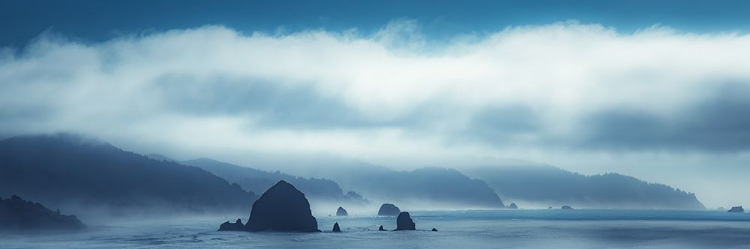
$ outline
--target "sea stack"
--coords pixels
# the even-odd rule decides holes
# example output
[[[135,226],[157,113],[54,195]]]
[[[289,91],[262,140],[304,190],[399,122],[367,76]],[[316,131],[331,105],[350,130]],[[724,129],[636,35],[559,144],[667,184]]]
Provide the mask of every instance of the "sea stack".
[[[395,216],[400,215],[401,212],[400,209],[393,204],[387,203],[383,204],[382,204],[378,212],[378,215],[381,216]]]
[[[336,216],[348,216],[348,212],[342,207],[340,207],[337,209]]]
[[[220,225],[219,231],[241,231],[245,229],[245,225],[243,223],[242,225],[241,219],[237,219],[235,223],[231,223],[228,221]]]
[[[253,205],[251,213],[247,224],[239,230],[252,232],[267,231],[294,232],[320,232],[317,227],[317,220],[312,215],[309,203],[304,194],[298,190],[292,185],[282,180],[267,190]],[[220,228],[221,231],[231,231],[240,227],[224,224]]]
[[[744,212],[744,210],[742,206],[736,206],[734,207],[733,207],[729,210],[726,212],[736,212],[740,213]]]
[[[61,215],[59,209],[55,211],[50,210],[39,203],[24,200],[14,195],[10,198],[4,200],[0,197],[0,230],[5,229],[32,230],[67,230],[82,229],[86,227],[75,215]]]
[[[518,209],[518,207],[515,203],[511,203],[508,207],[510,209]]]
[[[339,224],[336,222],[333,226],[332,232],[341,232]]]
[[[402,212],[398,215],[397,220],[397,226],[396,231],[405,230],[416,230],[415,225],[408,212]]]
[[[573,208],[571,206],[565,205],[561,207],[561,209],[566,210],[572,210]]]
[[[381,224],[378,230],[381,231],[386,231],[382,225]]]

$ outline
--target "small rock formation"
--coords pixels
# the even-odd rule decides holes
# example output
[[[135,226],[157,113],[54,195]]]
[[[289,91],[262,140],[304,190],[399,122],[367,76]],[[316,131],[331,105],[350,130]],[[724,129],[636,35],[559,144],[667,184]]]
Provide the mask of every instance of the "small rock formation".
[[[548,210],[551,210],[552,209],[551,205],[549,208],[548,206]]]
[[[435,228],[432,228],[431,231],[435,232],[439,231]]]
[[[400,215],[401,212],[400,209],[393,204],[387,203],[383,204],[382,204],[378,212],[378,215],[381,216],[395,216]]]
[[[565,205],[561,207],[561,209],[566,210],[572,210],[573,208],[571,206]]]
[[[333,226],[332,232],[341,232],[339,224],[336,222]]]
[[[408,212],[401,212],[398,216],[396,222],[397,222],[397,226],[396,231],[405,230],[416,230],[415,225]]]
[[[380,225],[379,230],[380,231],[386,231],[382,225]]]
[[[508,207],[510,209],[518,209],[518,207],[515,203],[511,203]]]
[[[298,232],[320,232],[317,227],[317,220],[312,215],[309,203],[304,194],[298,190],[292,185],[282,180],[267,190],[253,205],[250,216],[246,225],[240,229],[237,223],[231,224],[223,223],[219,230],[224,231],[238,230],[254,232],[263,231]]]
[[[342,207],[340,207],[337,209],[336,216],[348,216],[348,212]]]
[[[61,215],[58,209],[56,212],[48,209],[39,203],[24,200],[14,195],[10,198],[4,200],[0,197],[0,229],[37,230],[58,230],[81,229],[86,227],[75,215]]]
[[[240,231],[245,229],[245,225],[243,223],[242,225],[241,219],[237,219],[235,223],[231,223],[228,221],[220,225],[219,231]]]
[[[733,207],[729,210],[726,212],[737,212],[741,213],[745,211],[744,210],[742,206],[736,206],[734,207]]]

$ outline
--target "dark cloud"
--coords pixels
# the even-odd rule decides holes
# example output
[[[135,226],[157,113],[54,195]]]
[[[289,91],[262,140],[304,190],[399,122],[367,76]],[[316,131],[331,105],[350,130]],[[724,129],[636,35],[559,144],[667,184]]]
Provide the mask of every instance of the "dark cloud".
[[[516,141],[519,136],[531,135],[543,131],[543,124],[538,115],[533,109],[522,105],[513,105],[511,106],[503,106],[491,107],[482,109],[475,113],[461,133],[462,137],[472,140],[476,140],[497,146],[512,146]]]
[[[585,118],[578,133],[580,135],[579,146],[585,149],[602,150],[630,150],[643,151],[648,150],[675,151],[735,152],[750,149],[750,97],[750,87],[739,84],[729,84],[719,88],[703,100],[695,104],[682,109],[681,113],[668,117],[664,117],[635,109],[627,108],[605,110]]]
[[[163,96],[162,100],[166,108],[183,114],[199,116],[232,115],[245,115],[254,120],[256,126],[271,128],[287,128],[316,130],[371,127],[393,125],[393,122],[372,121],[353,108],[348,107],[346,103],[339,98],[325,96],[308,84],[291,85],[274,83],[266,80],[229,80],[219,78],[208,80],[208,83],[195,81],[189,77],[176,77],[172,76],[159,79],[156,83]]]

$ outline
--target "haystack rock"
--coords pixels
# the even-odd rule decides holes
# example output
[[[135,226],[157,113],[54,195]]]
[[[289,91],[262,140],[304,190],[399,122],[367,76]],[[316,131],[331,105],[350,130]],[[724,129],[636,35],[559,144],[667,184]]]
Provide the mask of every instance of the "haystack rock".
[[[292,185],[282,180],[267,190],[253,205],[251,213],[247,224],[243,227],[232,224],[223,223],[219,230],[223,231],[239,230],[252,232],[265,231],[296,232],[320,232],[317,227],[317,220],[312,215],[309,203],[304,194],[298,190]]]
[[[380,225],[379,230],[380,231],[386,231],[382,225]]]
[[[341,232],[339,224],[336,222],[333,226],[332,232]]]
[[[396,231],[403,230],[416,230],[415,225],[408,212],[402,212],[398,215],[397,220],[397,226]]]
[[[729,210],[726,212],[737,212],[741,213],[745,211],[744,210],[742,206],[736,206],[734,207],[733,207]]]
[[[393,204],[387,203],[383,204],[382,204],[378,212],[378,215],[383,216],[396,216],[400,214],[401,213],[400,209]]]
[[[565,205],[561,207],[561,209],[566,210],[572,210],[573,208],[571,206]]]
[[[348,212],[342,207],[340,207],[337,209],[336,216],[348,216]]]
[[[433,229],[431,231],[435,232],[439,231],[435,228],[431,228]]]

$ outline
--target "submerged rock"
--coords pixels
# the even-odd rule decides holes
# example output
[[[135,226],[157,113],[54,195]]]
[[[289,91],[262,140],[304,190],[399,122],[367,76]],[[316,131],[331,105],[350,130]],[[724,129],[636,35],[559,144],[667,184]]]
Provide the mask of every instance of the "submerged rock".
[[[571,206],[565,205],[561,207],[561,209],[566,210],[572,210],[573,208]]]
[[[339,224],[336,222],[333,226],[332,232],[341,232]]]
[[[241,231],[245,229],[245,225],[243,223],[242,225],[241,219],[237,219],[235,223],[231,223],[228,221],[220,225],[220,227],[218,231]]]
[[[510,209],[518,209],[518,207],[515,203],[511,203],[508,207]]]
[[[386,231],[382,225],[380,225],[379,230],[380,231]]]
[[[729,210],[726,212],[740,212],[738,213],[744,212],[744,210],[742,206],[736,206],[734,207],[733,207]]]
[[[387,203],[383,204],[382,204],[378,212],[378,215],[383,216],[396,216],[400,214],[401,213],[400,209],[393,204]]]
[[[317,220],[312,215],[309,203],[304,194],[298,190],[292,185],[282,180],[267,190],[253,205],[251,213],[247,223],[244,227],[240,226],[242,222],[233,224],[226,222],[220,226],[220,230],[225,231],[238,230],[254,232],[263,231],[302,232],[320,232],[317,227]]]
[[[397,222],[397,226],[396,231],[403,230],[416,230],[415,225],[408,212],[401,212],[398,216],[396,222]]]
[[[342,207],[340,207],[337,209],[336,216],[348,216],[348,212]]]
[[[62,230],[81,229],[86,227],[75,215],[64,215],[60,214],[59,209],[56,211],[51,211],[39,203],[24,200],[16,195],[4,200],[0,197],[0,229],[36,230]]]
[[[431,231],[435,232],[439,231],[435,228],[432,228]]]

